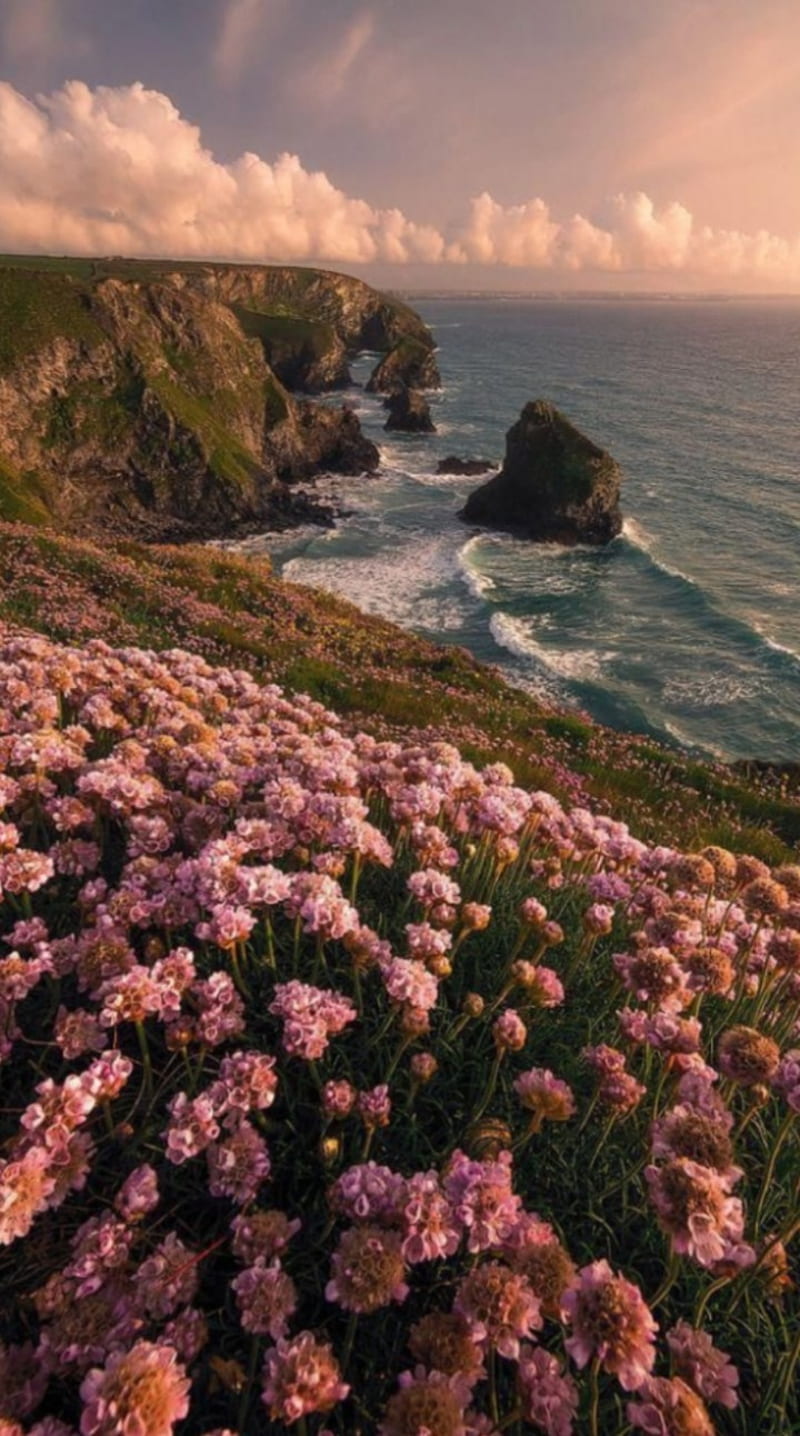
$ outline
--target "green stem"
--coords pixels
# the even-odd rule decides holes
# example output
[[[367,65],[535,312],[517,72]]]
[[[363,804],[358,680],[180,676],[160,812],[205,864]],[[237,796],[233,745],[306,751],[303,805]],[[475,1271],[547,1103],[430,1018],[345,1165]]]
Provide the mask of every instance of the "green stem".
[[[599,1436],[599,1358],[595,1357],[591,1365],[590,1380],[590,1401],[589,1424],[590,1436]]]
[[[346,1332],[345,1341],[341,1362],[341,1370],[343,1378],[346,1375],[353,1347],[358,1318],[358,1314],[352,1311],[349,1316]]]
[[[655,1295],[649,1303],[651,1309],[657,1307],[665,1298],[675,1283],[680,1269],[680,1261],[675,1252],[671,1252],[667,1269],[664,1280]]]
[[[240,1400],[237,1417],[237,1425],[240,1431],[246,1430],[246,1421],[252,1388],[254,1384],[261,1347],[261,1339],[257,1336],[252,1337],[246,1382]]]
[[[478,1122],[485,1112],[493,1096],[503,1056],[503,1049],[496,1053],[490,1073],[489,1080],[482,1099],[477,1109],[472,1115],[471,1121],[474,1123]]]
[[[726,1285],[730,1283],[731,1278],[728,1274],[719,1277],[708,1286],[702,1296],[697,1306],[694,1317],[693,1324],[696,1328],[700,1326],[708,1304],[712,1296]]]
[[[152,1065],[147,1037],[143,1021],[139,1020],[135,1024],[142,1060],[144,1077],[143,1088],[148,1099],[152,1094]]]
[[[792,1108],[789,1108],[780,1127],[774,1143],[761,1188],[755,1210],[754,1229],[758,1230],[764,1205],[773,1180],[777,1159],[784,1142],[789,1134],[796,1115]]]

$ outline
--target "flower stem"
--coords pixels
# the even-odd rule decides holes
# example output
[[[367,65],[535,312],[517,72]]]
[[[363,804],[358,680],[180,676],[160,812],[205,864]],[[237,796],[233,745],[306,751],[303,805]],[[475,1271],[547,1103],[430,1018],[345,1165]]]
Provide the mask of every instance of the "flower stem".
[[[789,1134],[796,1115],[793,1109],[789,1108],[780,1127],[773,1146],[756,1205],[754,1221],[754,1230],[758,1230],[764,1205],[773,1180],[777,1159],[784,1142]]]

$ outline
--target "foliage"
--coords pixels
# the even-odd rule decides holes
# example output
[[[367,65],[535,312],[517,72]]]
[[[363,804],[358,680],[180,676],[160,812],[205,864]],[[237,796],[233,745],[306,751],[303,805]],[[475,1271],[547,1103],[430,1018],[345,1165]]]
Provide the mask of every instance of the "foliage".
[[[6,716],[0,747],[2,933],[0,1057],[6,1077],[0,1127],[0,1415],[12,1436],[99,1436],[277,1432],[309,1416],[313,1430],[456,1433],[534,1430],[560,1436],[651,1430],[660,1409],[664,1431],[776,1436],[797,1428],[796,1164],[800,1118],[800,865],[775,870],[717,849],[695,855],[639,842],[620,821],[519,788],[501,763],[478,772],[449,744],[349,736],[331,711],[190,655],[6,637],[0,651],[0,700]]]

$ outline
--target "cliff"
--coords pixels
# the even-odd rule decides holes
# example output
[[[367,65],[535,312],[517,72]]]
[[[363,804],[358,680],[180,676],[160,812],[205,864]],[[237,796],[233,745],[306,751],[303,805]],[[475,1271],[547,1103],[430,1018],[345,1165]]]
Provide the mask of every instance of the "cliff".
[[[466,521],[515,532],[533,540],[563,543],[605,544],[620,532],[622,523],[619,503],[621,472],[614,458],[580,432],[553,405],[542,399],[525,404],[519,419],[507,432],[505,459],[499,472],[470,494],[460,516]]]
[[[261,523],[283,522],[297,504],[289,486],[322,471],[356,473],[376,468],[379,453],[364,437],[353,413],[294,397],[289,388],[320,390],[347,380],[346,356],[363,347],[389,349],[406,334],[428,334],[413,311],[349,277],[311,270],[113,261],[26,261],[0,267],[0,516],[35,523],[51,521],[72,532],[128,534],[151,539],[205,537]]]

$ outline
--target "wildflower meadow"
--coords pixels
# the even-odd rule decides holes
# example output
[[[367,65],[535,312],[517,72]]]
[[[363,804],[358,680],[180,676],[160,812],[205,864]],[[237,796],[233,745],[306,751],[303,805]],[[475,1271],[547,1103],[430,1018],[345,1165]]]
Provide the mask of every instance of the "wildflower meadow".
[[[800,1228],[800,862],[775,865],[714,846],[693,853],[638,840],[622,820],[518,786],[504,763],[475,767],[452,744],[351,732],[323,705],[176,648],[162,653],[90,639],[79,648],[5,631],[0,642],[0,1436],[248,1436],[294,1428],[305,1436],[490,1436],[505,1431],[585,1436],[789,1436],[800,1429],[797,1263]]]

